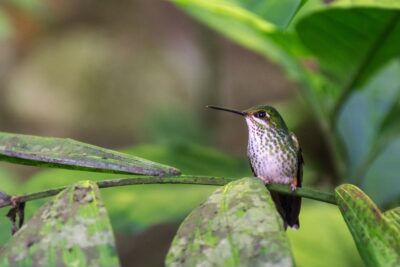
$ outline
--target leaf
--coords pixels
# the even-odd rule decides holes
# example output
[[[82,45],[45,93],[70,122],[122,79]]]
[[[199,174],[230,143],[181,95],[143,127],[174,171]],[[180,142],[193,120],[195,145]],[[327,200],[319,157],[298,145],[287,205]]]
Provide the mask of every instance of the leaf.
[[[43,137],[4,133],[0,133],[0,161],[7,161],[27,165],[62,168],[113,173],[122,173],[152,175],[176,175],[180,173],[177,169],[125,154],[111,150],[98,147],[69,139]]]
[[[398,178],[398,172],[400,172],[400,166],[396,159],[396,155],[400,155],[399,130],[400,119],[397,106],[400,99],[400,60],[394,60],[385,66],[372,78],[362,86],[362,90],[354,92],[344,104],[337,121],[337,132],[339,133],[345,149],[347,170],[345,175],[351,182],[361,186],[363,190],[375,200],[380,207],[387,205],[400,197],[400,181]]]
[[[393,226],[397,228],[398,232],[400,232],[400,207],[396,207],[398,208],[394,208],[388,211],[384,212],[384,216],[388,219]]]
[[[342,7],[347,7],[351,6],[358,7],[366,7],[383,8],[387,9],[392,8],[398,8],[400,7],[400,3],[398,1],[394,0],[378,0],[380,1],[372,0],[336,0],[334,3],[335,6]]]
[[[381,213],[381,212],[369,197],[354,185],[344,184],[335,189],[338,206],[354,239],[359,252],[364,261],[367,266],[399,266],[400,262],[400,231],[393,226],[388,218]]]
[[[391,109],[387,114],[381,126],[380,132],[383,138],[391,140],[392,139],[400,136],[400,116],[399,118],[400,110],[400,96],[398,96],[397,99],[397,103],[394,104]]]
[[[207,201],[189,215],[181,225],[169,251],[166,260],[166,266],[293,266],[289,243],[283,228],[283,224],[269,193],[261,181],[254,178],[244,178],[230,183],[214,192]]]
[[[381,206],[389,205],[392,202],[400,199],[400,181],[399,177],[400,167],[399,163],[400,153],[400,137],[389,144],[376,158],[374,162],[370,164],[362,185],[366,192]]]
[[[98,189],[94,182],[84,181],[76,184],[63,191],[41,208],[26,225],[21,228],[16,234],[0,251],[0,266],[6,266],[119,266],[115,248],[113,233],[104,206],[101,201]]]
[[[386,136],[382,136],[380,128],[400,97],[400,62],[397,60],[390,63],[383,68],[367,83],[363,86],[361,91],[356,92],[345,102],[341,111],[338,117],[337,129],[342,139],[346,149],[347,155],[347,163],[348,171],[346,176],[361,180],[364,174],[360,174],[360,171],[367,171],[371,162],[367,162],[370,156],[375,156],[379,153],[373,149],[381,140],[385,142],[392,142]],[[398,122],[398,115],[393,114]]]
[[[328,205],[324,203],[303,198],[300,216],[301,227],[299,231],[287,231],[293,254],[297,267],[356,267],[364,266],[358,252],[350,233],[337,206],[333,205]]]
[[[191,15],[211,28],[220,32],[224,35],[240,44],[269,58],[269,59],[282,65],[291,77],[295,77],[300,80],[304,75],[292,54],[300,54],[305,53],[303,47],[299,44],[296,36],[288,34],[284,30],[300,8],[304,1],[298,0],[254,0],[250,1],[240,0],[216,0],[212,1],[204,0],[173,0],[174,3]]]
[[[296,29],[302,42],[318,60],[325,76],[339,89],[340,95],[346,97],[349,92],[358,88],[381,67],[395,57],[400,56],[400,46],[396,44],[400,43],[400,3],[395,1],[339,1],[338,5],[333,4],[313,12],[299,20]]]
[[[248,22],[250,26],[254,26],[262,29],[263,24],[267,29],[268,27],[262,21],[267,22],[273,26],[282,28],[286,28],[302,4],[303,0],[283,0],[279,1],[275,0],[268,0],[264,1],[254,0],[249,1],[237,0],[216,0],[211,2],[202,0],[173,0],[184,8],[190,8],[196,6],[203,9],[208,12],[217,14],[225,15],[225,19],[229,19],[229,17],[238,21]],[[250,24],[254,21],[254,25]]]

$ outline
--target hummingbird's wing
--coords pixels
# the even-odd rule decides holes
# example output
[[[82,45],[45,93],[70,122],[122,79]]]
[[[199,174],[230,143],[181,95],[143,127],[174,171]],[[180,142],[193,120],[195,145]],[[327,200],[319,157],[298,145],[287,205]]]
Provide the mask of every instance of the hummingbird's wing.
[[[304,160],[302,154],[302,150],[299,146],[298,154],[297,152],[298,166],[297,175],[298,183],[298,187],[300,187],[302,186],[303,174],[303,170]]]
[[[286,214],[286,218],[288,225],[295,228],[299,228],[300,224],[299,223],[299,215],[301,207],[301,197],[291,196],[285,196],[285,201],[284,199],[283,204],[287,212]],[[304,161],[301,148],[299,144],[298,140],[294,133],[289,133],[292,139],[297,151],[297,172],[296,176],[297,182],[297,187],[301,187],[303,178],[303,169]]]
[[[276,205],[277,209],[284,221],[284,225],[285,229],[289,226],[296,229],[300,228],[299,217],[301,206],[301,197],[283,194],[276,192],[271,192],[271,195]],[[289,134],[296,148],[297,154],[297,170],[295,179],[297,179],[297,187],[301,187],[303,178],[303,166],[304,162],[301,148],[297,139],[293,132]]]

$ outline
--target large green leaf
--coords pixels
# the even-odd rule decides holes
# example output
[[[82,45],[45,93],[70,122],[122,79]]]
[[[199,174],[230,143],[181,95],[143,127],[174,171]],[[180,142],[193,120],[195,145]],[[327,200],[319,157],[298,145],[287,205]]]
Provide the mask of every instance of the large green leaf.
[[[103,172],[154,175],[175,175],[180,173],[177,169],[125,154],[111,150],[98,147],[69,139],[43,137],[14,134],[0,132],[0,161],[7,161],[16,163],[36,166],[53,167],[82,170],[87,170]]]
[[[224,16],[220,22],[224,20],[234,20],[248,24],[248,26],[262,30],[272,29],[276,27],[283,28],[287,27],[290,22],[304,1],[305,0],[264,0],[266,1],[254,0],[247,1],[239,0],[216,0],[212,1],[196,0],[172,0],[174,1],[184,8],[189,10],[196,6],[202,9],[209,14],[219,14]],[[227,32],[232,30],[226,29]],[[199,19],[203,20],[200,16]],[[268,23],[271,26],[267,26]]]
[[[399,137],[400,135],[400,115],[399,117],[400,111],[400,94],[397,98],[397,103],[394,104],[391,109],[387,114],[380,128],[380,133],[381,139],[392,140]]]
[[[400,137],[391,143],[378,155],[373,163],[369,167],[364,180],[361,185],[370,196],[381,206],[385,206],[390,204],[397,200],[400,200],[400,183],[399,178],[400,168],[399,164],[400,152]]]
[[[400,198],[400,182],[398,175],[400,168],[397,159],[400,155],[399,127],[400,119],[398,111],[398,104],[400,100],[400,79],[398,74],[400,71],[400,64],[397,59],[386,66],[369,81],[363,86],[363,90],[354,93],[345,103],[338,119],[338,130],[344,143],[347,154],[347,161],[348,171],[346,176],[350,177],[350,181],[359,185],[381,206],[385,206]]]
[[[360,182],[370,166],[371,162],[380,151],[376,151],[375,147],[383,143],[388,143],[392,142],[388,135],[381,135],[381,127],[390,112],[394,112],[393,109],[400,97],[400,62],[395,60],[383,68],[370,80],[363,86],[361,91],[355,92],[344,104],[338,118],[337,129],[344,143],[347,154],[347,163],[348,171],[346,177],[353,177],[353,182]],[[399,123],[400,119],[397,114],[393,114],[393,117],[390,123],[394,125]],[[397,136],[392,134],[392,138]],[[380,177],[381,181],[384,181],[381,176]]]
[[[336,90],[339,89],[336,95],[342,94],[345,98],[353,90],[357,88],[382,66],[394,57],[400,56],[400,16],[400,5],[398,1],[340,1],[337,5],[333,4],[311,13],[300,20],[296,26],[297,31],[302,42],[317,59],[324,74],[335,86]]]
[[[398,208],[394,208],[385,212],[384,211],[384,215],[395,228],[397,228],[398,232],[400,232],[400,207],[396,207]]]
[[[251,178],[244,178],[230,183],[214,192],[205,203],[191,213],[185,220],[180,227],[167,256],[166,266],[293,266],[292,258],[289,243],[283,228],[282,220],[277,212],[271,197],[264,185],[259,179]]]
[[[173,0],[177,5],[197,19],[231,39],[250,49],[255,51],[282,65],[290,76],[300,79],[303,74],[300,70],[298,63],[291,54],[302,54],[304,51],[298,42],[297,37],[291,34],[286,34],[285,28],[295,15],[304,1],[296,0],[254,0],[250,1],[238,0],[216,0],[212,1],[204,0]]]
[[[367,266],[400,266],[400,229],[395,227],[389,218],[383,215],[370,198],[355,186],[349,184],[345,184],[336,188],[336,196],[339,208],[352,234],[360,254]]]
[[[368,7],[379,8],[390,9],[388,8],[399,9],[400,5],[399,1],[395,0],[378,0],[380,1],[372,0],[336,0],[334,3],[335,6],[348,8],[349,7]]]
[[[113,234],[105,208],[101,201],[98,189],[94,182],[84,181],[76,184],[63,191],[41,208],[15,235],[0,251],[0,266],[103,266],[107,267],[120,265],[117,257]]]

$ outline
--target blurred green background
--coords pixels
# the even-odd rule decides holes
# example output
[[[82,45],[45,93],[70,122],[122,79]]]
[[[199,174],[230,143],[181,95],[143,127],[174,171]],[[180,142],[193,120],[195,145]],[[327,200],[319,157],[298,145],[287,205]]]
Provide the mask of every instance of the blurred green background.
[[[364,90],[352,93],[337,118],[336,134],[341,138],[341,167],[332,151],[332,144],[317,119],[324,115],[316,114],[298,84],[288,77],[277,64],[232,42],[195,21],[170,2],[141,0],[103,1],[51,0],[13,0],[0,3],[0,131],[72,138],[89,143],[122,151],[179,168],[186,174],[195,174],[240,177],[251,175],[246,156],[247,131],[245,123],[238,117],[206,110],[205,105],[212,104],[244,109],[257,104],[266,103],[278,108],[288,125],[297,135],[302,146],[306,163],[304,184],[326,190],[346,181],[360,185],[384,209],[398,205],[400,198],[398,172],[398,159],[400,154],[399,135],[390,136],[391,145],[369,150],[385,126],[398,126],[399,97],[400,91],[398,80],[400,69],[398,59],[389,62],[380,68],[376,76],[363,85]],[[168,185],[146,185],[101,190],[114,228],[118,250],[123,266],[161,266],[170,243],[182,219],[216,188],[208,186]],[[336,206],[304,200],[300,231],[288,231],[297,266],[363,266],[347,229]],[[102,179],[122,176],[63,170],[46,170],[0,163],[0,190],[12,194],[32,192],[51,187],[71,184],[76,181],[87,179]],[[5,217],[6,209],[0,211],[0,245],[8,240],[10,226]],[[44,201],[27,203],[28,218]],[[316,72],[321,70],[307,56],[303,63]],[[326,93],[323,104],[333,102],[338,94]],[[342,74],[339,68],[334,70],[338,81]],[[316,93],[321,96],[329,89],[325,87]],[[323,1],[309,1],[319,5],[324,5]],[[379,156],[369,157],[371,153]]]

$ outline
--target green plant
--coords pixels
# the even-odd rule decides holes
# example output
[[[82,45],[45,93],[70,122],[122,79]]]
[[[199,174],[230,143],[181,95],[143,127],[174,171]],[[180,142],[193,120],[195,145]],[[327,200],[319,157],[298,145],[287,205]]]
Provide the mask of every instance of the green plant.
[[[170,250],[167,260],[168,266],[184,266],[185,262],[227,266],[256,265],[267,262],[292,266],[294,262],[287,238],[284,232],[281,220],[274,207],[269,193],[258,179],[252,178],[241,179],[194,175],[180,175],[177,169],[120,153],[66,139],[48,138],[1,133],[0,138],[1,144],[0,149],[1,159],[22,164],[104,172],[129,172],[133,174],[157,174],[157,176],[136,176],[129,178],[102,180],[95,182],[79,182],[71,186],[56,188],[30,194],[10,196],[2,191],[0,201],[0,207],[13,206],[8,214],[13,224],[13,231],[18,229],[17,220],[20,224],[24,219],[25,202],[56,195],[34,215],[0,251],[3,266],[40,264],[57,265],[73,261],[79,266],[90,264],[97,264],[103,266],[115,266],[119,263],[115,255],[115,247],[105,209],[97,188],[146,184],[183,184],[226,185],[210,196],[202,206],[194,211],[182,225]],[[358,210],[356,205],[364,205],[367,210],[370,200],[358,199],[362,192],[345,194],[342,187],[337,188],[337,197],[330,193],[319,192],[308,188],[302,188],[294,192],[282,185],[268,185],[270,190],[301,196],[339,205],[359,246],[366,242],[365,238],[358,242],[358,230],[367,221],[372,229],[381,229],[377,236],[383,238],[398,233],[396,212],[390,212],[387,226],[382,226],[382,222],[372,220],[370,213]],[[367,264],[373,264],[391,261],[395,264],[398,259],[396,247],[400,244],[398,238],[394,238],[388,243],[360,251]],[[382,248],[390,253],[383,254],[377,261],[373,258]],[[349,212],[352,206],[356,207],[354,212]],[[352,219],[355,215],[362,222]],[[199,217],[208,219],[199,221]],[[43,251],[47,252],[43,258]]]
[[[40,192],[25,194],[1,195],[0,206],[13,206],[11,215],[14,225],[17,215],[23,214],[23,202],[58,195],[35,214],[32,218],[0,251],[2,265],[13,264],[23,256],[29,255],[26,265],[38,263],[35,253],[47,246],[49,251],[47,261],[50,265],[73,260],[83,266],[91,261],[107,266],[118,264],[108,222],[101,207],[100,198],[95,183],[86,182],[70,185],[88,176],[100,187],[136,184],[137,190],[102,193],[109,211],[113,228],[132,228],[143,228],[150,224],[185,216],[187,212],[210,195],[206,202],[190,214],[181,226],[167,258],[168,266],[184,266],[187,262],[224,266],[257,265],[268,262],[291,266],[301,258],[300,242],[290,233],[294,246],[291,250],[270,199],[269,193],[259,181],[250,178],[236,179],[248,175],[242,161],[226,158],[204,147],[180,145],[178,141],[166,150],[155,147],[138,148],[134,153],[153,160],[176,166],[184,165],[181,171],[205,175],[179,175],[177,169],[116,152],[68,140],[0,134],[0,160],[37,166],[58,167],[87,171],[71,173],[59,170],[40,174],[29,182],[23,190],[31,191],[34,187]],[[251,1],[237,0],[174,0],[175,4],[207,25],[246,47],[281,65],[289,77],[298,83],[303,96],[319,124],[330,147],[336,176],[343,182],[351,182],[365,190],[381,207],[391,206],[399,200],[399,166],[396,159],[400,152],[398,118],[400,90],[398,77],[400,48],[400,4],[395,1],[340,0],[328,5],[316,1],[286,0]],[[336,188],[334,193],[325,193],[305,188],[291,193],[338,205],[366,266],[397,266],[400,262],[400,240],[398,208],[383,212],[358,188],[345,184]],[[38,240],[32,232],[36,230],[38,217],[43,219],[42,228],[61,224],[56,219],[59,215],[43,217],[43,214],[54,214],[54,207],[62,207],[66,214],[82,211],[65,225],[76,227],[89,234],[89,238],[105,241],[91,243],[87,251],[81,242],[66,244],[61,239],[57,244],[43,243],[46,238]],[[120,204],[138,198],[147,203],[146,196],[160,195],[163,205],[144,206],[124,219],[115,219],[114,214],[128,213]],[[211,194],[212,186],[195,190],[187,185],[140,186],[154,183],[220,185],[224,187]],[[129,178],[117,179],[114,175],[94,174],[90,171],[142,174]],[[82,224],[82,220],[94,220],[99,217],[100,228]],[[21,192],[10,183],[1,188],[3,192]],[[285,186],[271,185],[268,189],[290,193]],[[333,226],[323,218],[317,223],[326,228]],[[69,194],[73,201],[67,206],[64,197]],[[169,213],[158,212],[167,206],[173,208]],[[187,202],[180,200],[187,195],[196,195]],[[323,240],[312,240],[323,248]],[[309,263],[302,266],[320,265],[307,259]],[[88,199],[94,199],[98,205],[89,204]],[[55,177],[62,180],[61,184],[55,181]],[[339,245],[328,243],[329,248]],[[302,248],[308,245],[301,240]],[[208,218],[199,222],[197,218]],[[34,208],[28,208],[28,215]]]
[[[392,158],[399,153],[399,123],[398,108],[400,101],[399,70],[400,42],[400,4],[396,1],[339,0],[327,5],[320,1],[308,1],[292,0],[286,1],[262,0],[246,1],[238,0],[234,1],[224,0],[209,1],[203,0],[174,0],[175,4],[190,15],[234,41],[256,52],[280,65],[289,78],[297,82],[301,93],[315,118],[319,123],[332,155],[335,174],[341,182],[351,182],[361,187],[381,206],[389,206],[399,200],[400,188],[397,177],[399,165]],[[379,182],[379,188],[383,186],[385,190],[376,190]]]

